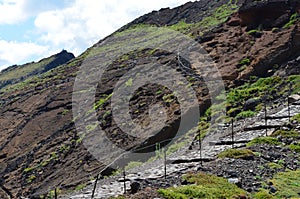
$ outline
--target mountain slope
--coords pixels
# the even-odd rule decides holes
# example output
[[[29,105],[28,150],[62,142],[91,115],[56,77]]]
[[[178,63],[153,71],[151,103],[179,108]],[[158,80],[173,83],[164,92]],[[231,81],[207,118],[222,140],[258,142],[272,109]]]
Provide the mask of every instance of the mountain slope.
[[[47,58],[45,58],[36,63],[34,62],[23,65],[17,66],[19,65],[12,66],[5,69],[0,72],[0,89],[1,89],[6,86],[20,82],[24,81],[28,78],[32,76],[44,73],[60,65],[64,64],[74,58],[74,56],[72,53],[68,53],[68,52],[64,50],[59,53]]]
[[[87,150],[82,143],[83,134],[75,129],[76,118],[72,113],[72,98],[74,82],[80,68],[84,64],[92,65],[95,71],[101,68],[101,64],[92,62],[99,52],[111,52],[111,46],[106,46],[106,42],[116,34],[121,34],[127,31],[143,31],[145,24],[165,27],[185,33],[200,43],[213,59],[222,75],[227,89],[239,85],[249,80],[251,76],[264,77],[274,75],[281,68],[288,73],[293,70],[285,70],[286,64],[299,56],[300,40],[299,20],[293,18],[293,13],[299,11],[300,6],[293,3],[298,1],[290,1],[286,8],[280,4],[287,1],[249,2],[241,1],[235,2],[221,1],[200,1],[189,3],[174,9],[163,9],[158,12],[153,12],[139,18],[121,29],[112,35],[100,41],[80,56],[39,76],[31,77],[22,82],[13,85],[1,93],[0,128],[1,135],[0,140],[0,183],[4,198],[11,194],[15,198],[22,196],[38,197],[56,188],[66,191],[74,190],[76,186],[85,183],[92,177],[105,168],[104,164],[98,162]],[[172,137],[178,128],[180,117],[180,106],[178,100],[172,96],[172,91],[165,87],[150,84],[137,89],[130,101],[130,111],[133,121],[147,127],[151,119],[148,113],[148,109],[160,101],[166,109],[167,124],[162,131],[150,136],[146,133],[141,140],[122,132],[113,119],[110,104],[110,99],[116,84],[121,77],[136,66],[151,63],[152,59],[158,63],[165,64],[179,71],[187,77],[191,86],[196,92],[202,115],[212,104],[203,78],[196,74],[191,64],[187,63],[185,68],[180,64],[175,54],[161,49],[140,49],[134,52],[130,52],[116,59],[106,70],[103,77],[97,84],[95,104],[94,108],[100,123],[101,128],[105,130],[106,136],[118,146],[129,149],[152,144],[163,139]],[[267,13],[264,17],[269,20],[270,28],[253,24],[255,13],[268,8],[269,3],[273,3],[280,11],[270,17]],[[95,131],[95,126],[86,125],[79,127],[89,132]],[[127,40],[115,42],[126,46]],[[130,87],[132,80],[124,83]],[[82,90],[83,95],[89,92]],[[240,6],[244,8],[236,12]],[[108,175],[112,170],[106,170]],[[280,17],[281,23],[276,22]],[[89,117],[90,112],[85,113]],[[217,88],[214,92],[218,93]]]

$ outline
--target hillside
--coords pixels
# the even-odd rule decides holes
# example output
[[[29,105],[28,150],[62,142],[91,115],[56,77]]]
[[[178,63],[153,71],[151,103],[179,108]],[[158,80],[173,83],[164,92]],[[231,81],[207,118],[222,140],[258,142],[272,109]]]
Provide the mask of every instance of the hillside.
[[[253,1],[243,0],[235,1],[220,0],[216,1],[201,1],[191,2],[174,9],[165,8],[145,15],[126,25],[116,32],[94,45],[81,55],[73,59],[71,54],[65,54],[72,60],[56,61],[56,55],[36,63],[10,67],[0,73],[1,96],[0,107],[0,198],[15,198],[26,197],[35,198],[52,193],[55,188],[59,188],[63,194],[80,188],[102,171],[102,175],[111,175],[116,168],[105,167],[121,153],[104,145],[100,151],[97,144],[108,140],[120,149],[155,153],[157,143],[174,138],[179,128],[183,133],[190,131],[189,135],[192,139],[214,119],[219,124],[226,123],[232,118],[240,119],[249,115],[253,116],[262,109],[263,96],[269,92],[269,101],[281,101],[291,93],[299,93],[300,53],[300,3],[296,1],[271,0],[265,1]],[[168,80],[174,74],[185,77],[175,79],[175,91],[156,82],[143,85],[135,90],[135,78],[148,78],[142,74],[152,74],[170,85],[174,79]],[[203,74],[197,73],[197,63],[201,62],[196,51],[205,49],[221,77],[201,65]],[[133,124],[126,120],[119,123],[113,115],[116,105],[123,106],[128,100],[129,114]],[[195,50],[189,59],[177,49],[194,43],[200,44],[204,48]],[[176,95],[182,91],[187,91],[192,88],[195,98],[190,101]],[[171,43],[172,34],[181,38],[180,34],[188,35],[188,42]],[[117,88],[124,88],[133,94],[127,99],[125,94],[117,95]],[[212,80],[221,80],[225,90],[215,87]],[[257,99],[250,109],[244,107],[245,101]],[[138,66],[143,66],[126,79],[121,79]],[[144,42],[148,45],[132,49],[127,47]],[[192,111],[201,112],[201,118],[187,117],[196,113]],[[86,139],[97,146],[88,150]],[[187,125],[181,128],[180,123],[182,118],[186,118]],[[154,71],[146,68],[154,63]],[[219,109],[227,114],[219,117]],[[165,32],[160,33],[159,28],[166,28]],[[134,124],[139,124],[143,130],[138,129]],[[144,40],[141,35],[151,35]],[[123,128],[132,131],[129,135]],[[109,59],[117,52],[113,60]],[[112,101],[116,98],[124,101]],[[208,137],[214,133],[208,131]],[[139,160],[145,160],[142,154]],[[160,126],[162,120],[165,126]],[[162,146],[169,143],[163,142]]]
[[[22,65],[16,65],[9,67],[5,69],[0,72],[0,89],[3,89],[3,87],[13,84],[17,84],[16,83],[25,81],[27,78],[44,73],[58,66],[66,63],[75,57],[72,53],[68,53],[68,52],[64,50],[50,57],[46,58],[45,58],[36,63],[35,62],[29,63]]]

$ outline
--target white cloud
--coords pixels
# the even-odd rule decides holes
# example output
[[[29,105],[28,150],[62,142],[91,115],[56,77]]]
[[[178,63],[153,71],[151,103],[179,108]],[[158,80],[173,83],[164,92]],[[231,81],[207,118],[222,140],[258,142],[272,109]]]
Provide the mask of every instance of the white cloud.
[[[0,0],[0,24],[12,24],[17,23],[24,20],[28,17],[27,13],[25,13],[23,9],[25,2],[25,0]]]
[[[71,0],[58,0],[60,1],[54,0],[0,0],[0,25],[7,24],[16,24],[22,22],[26,20],[30,17],[33,17],[37,15],[42,12],[55,9],[62,9],[69,4]]]
[[[31,30],[31,36],[27,38],[35,42],[22,40],[24,42],[6,41],[0,38],[0,70],[9,65],[26,63],[26,62],[43,58],[63,49],[70,51],[77,55],[83,52],[84,50],[122,26],[128,23],[136,18],[153,10],[157,10],[164,7],[170,7],[179,6],[189,0],[153,0],[149,1],[131,0],[102,0],[100,1],[92,0],[5,0],[0,0],[0,25],[7,24],[15,24],[23,22],[27,20],[34,20],[35,30]]]
[[[50,54],[52,53],[47,50],[50,49],[46,46],[42,46],[32,43],[23,42],[19,43],[17,42],[9,42],[4,40],[0,40],[0,59],[1,61],[0,70],[3,69],[8,66],[16,64],[23,64],[25,60],[32,56],[37,57],[43,56],[50,53]]]
[[[90,0],[75,0],[74,4],[62,10],[54,10],[40,13],[35,20],[35,25],[42,34],[40,39],[44,42],[50,43],[56,46],[60,46],[71,51],[77,55],[90,46],[102,38],[110,34],[117,29],[143,14],[165,7],[172,7],[180,5],[189,1],[187,0],[163,0],[165,1],[157,0],[146,1],[134,0],[104,0],[100,1]]]

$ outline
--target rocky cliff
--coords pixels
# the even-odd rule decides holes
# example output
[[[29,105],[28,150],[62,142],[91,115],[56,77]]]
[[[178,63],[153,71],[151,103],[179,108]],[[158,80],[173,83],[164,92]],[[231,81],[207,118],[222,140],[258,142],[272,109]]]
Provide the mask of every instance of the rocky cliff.
[[[86,77],[101,68],[101,64],[93,62],[100,53],[105,52],[109,53],[113,50],[105,44],[116,35],[129,31],[143,31],[143,27],[153,26],[169,28],[187,35],[195,41],[201,44],[215,63],[224,81],[227,90],[247,82],[252,78],[269,77],[275,74],[296,74],[299,69],[298,61],[300,44],[299,2],[295,1],[231,1],[219,0],[217,1],[197,1],[172,9],[164,9],[150,13],[137,19],[122,28],[112,35],[100,41],[81,55],[67,63],[59,61],[56,56],[37,70],[33,70],[26,74],[23,82],[23,74],[16,80],[11,77],[10,86],[1,90],[0,130],[1,134],[0,143],[0,192],[2,198],[28,196],[32,198],[48,193],[56,187],[64,191],[74,190],[77,186],[85,183],[107,166],[97,161],[87,150],[82,143],[84,134],[78,132],[75,126],[77,117],[72,114],[72,96],[75,79],[82,65],[92,65],[92,69]],[[104,72],[103,76],[97,83],[93,111],[84,113],[89,121],[91,113],[95,112],[100,124],[96,127],[89,125],[79,127],[90,133],[98,128],[103,129],[110,140],[119,147],[126,149],[132,149],[153,144],[164,139],[172,138],[177,130],[181,116],[180,102],[167,87],[150,84],[144,86],[135,91],[130,101],[130,114],[134,122],[146,128],[152,119],[149,115],[147,110],[160,102],[166,109],[166,124],[162,131],[150,135],[146,133],[139,138],[124,133],[113,119],[110,99],[118,81],[128,71],[139,65],[147,65],[153,60],[158,63],[166,65],[178,71],[188,79],[190,85],[195,91],[201,113],[204,114],[211,104],[210,94],[202,76],[196,73],[194,67],[185,60],[179,62],[176,54],[160,49],[152,49],[146,48],[127,53],[114,60]],[[23,69],[28,65],[12,67],[2,72],[0,77],[7,77],[9,73]],[[70,54],[62,52],[64,61],[73,58]],[[38,76],[29,77],[38,71],[46,72]],[[129,80],[123,84],[132,87],[133,80]],[[218,89],[211,91],[214,95],[218,95]],[[161,76],[168,77],[167,71]],[[161,119],[154,117],[154,122]],[[112,170],[105,170],[107,175]],[[89,92],[82,90],[83,95]],[[6,79],[2,84],[7,84]]]

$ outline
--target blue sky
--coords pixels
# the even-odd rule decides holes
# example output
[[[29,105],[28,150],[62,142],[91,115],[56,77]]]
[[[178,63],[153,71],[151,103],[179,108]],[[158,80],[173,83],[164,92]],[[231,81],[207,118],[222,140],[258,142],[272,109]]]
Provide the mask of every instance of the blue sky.
[[[0,70],[8,66],[15,64],[21,64],[33,61],[37,61],[43,58],[59,52],[63,49],[73,52],[76,56],[80,54],[89,47],[104,37],[110,34],[120,27],[136,18],[153,10],[159,10],[160,8],[180,6],[190,0],[153,0],[149,1],[133,0],[0,0]]]

